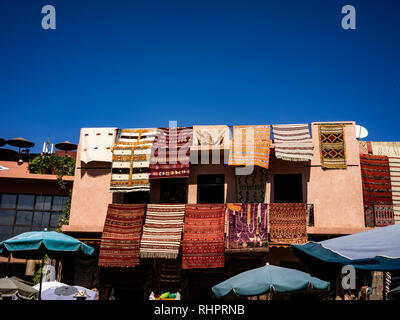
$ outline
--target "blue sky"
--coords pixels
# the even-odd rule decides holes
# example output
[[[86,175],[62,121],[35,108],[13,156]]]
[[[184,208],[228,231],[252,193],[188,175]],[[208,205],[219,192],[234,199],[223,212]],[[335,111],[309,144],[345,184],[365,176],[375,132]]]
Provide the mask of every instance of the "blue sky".
[[[7,139],[22,136],[35,142],[37,146],[32,151],[40,152],[42,144],[49,136],[53,143],[69,140],[78,144],[80,127],[117,127],[124,128],[168,126],[168,120],[177,120],[182,127],[197,124],[226,124],[230,125],[304,123],[315,121],[330,121],[353,120],[367,128],[370,140],[399,141],[398,128],[400,92],[400,1],[313,0],[258,1],[182,0],[103,1],[75,0],[65,1],[1,0],[0,5],[0,95],[1,117],[0,136]],[[341,7],[351,3],[356,9],[356,30],[343,30],[341,26]],[[41,29],[41,7],[51,3],[56,9],[56,30]]]

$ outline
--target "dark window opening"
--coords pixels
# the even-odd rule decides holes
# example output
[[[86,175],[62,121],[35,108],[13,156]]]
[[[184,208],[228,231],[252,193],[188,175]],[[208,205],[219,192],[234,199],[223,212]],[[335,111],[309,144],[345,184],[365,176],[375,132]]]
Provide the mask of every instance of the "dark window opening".
[[[172,178],[170,179],[161,179],[160,184],[160,203],[166,203],[187,204],[187,179],[183,178]]]
[[[274,203],[303,203],[302,174],[274,174]]]
[[[130,192],[124,193],[123,203],[126,204],[138,204],[149,203],[150,193],[151,192],[145,191],[139,191],[135,192]]]
[[[197,182],[197,203],[224,203],[224,174],[218,174],[216,175],[200,175],[197,177],[198,181]]]

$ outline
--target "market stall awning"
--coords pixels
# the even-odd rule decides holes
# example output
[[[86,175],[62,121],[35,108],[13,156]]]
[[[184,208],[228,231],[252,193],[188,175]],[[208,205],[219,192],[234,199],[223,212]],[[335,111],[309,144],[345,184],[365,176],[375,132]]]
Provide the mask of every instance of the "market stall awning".
[[[351,265],[358,269],[382,271],[400,270],[400,224],[378,228],[350,235],[335,238],[319,242],[309,242],[303,245],[292,245],[295,255],[311,270],[316,270],[316,264],[319,268],[323,268],[323,264],[329,263],[339,265]]]

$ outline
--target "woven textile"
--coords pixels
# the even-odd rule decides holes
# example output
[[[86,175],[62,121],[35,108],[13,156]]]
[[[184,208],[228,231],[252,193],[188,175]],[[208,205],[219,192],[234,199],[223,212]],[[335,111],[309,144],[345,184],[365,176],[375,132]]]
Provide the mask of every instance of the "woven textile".
[[[259,126],[233,126],[233,132],[232,143],[230,151],[230,155],[228,165],[251,165],[260,166],[265,168],[269,168],[269,158],[271,141],[270,138],[270,125],[261,125]]]
[[[375,226],[380,226],[378,227],[386,226],[394,224],[394,217],[393,206],[391,205],[374,205],[374,216]]]
[[[224,221],[225,205],[213,204],[187,204],[186,208],[183,239],[182,244],[182,269],[199,268],[215,268],[224,267],[225,260],[224,257]]]
[[[150,191],[149,174],[149,163],[151,150],[157,131],[156,129],[123,129],[116,145],[113,149],[112,173],[110,191],[113,192]]]
[[[295,124],[293,125],[272,125],[273,131],[275,150],[275,154],[276,158],[291,161],[308,161],[313,159],[313,146],[309,130],[308,124]]]
[[[181,268],[182,270],[181,264],[181,260],[174,259],[170,260],[161,260],[160,263],[160,292],[164,293],[165,292],[175,292],[180,290]]]
[[[163,258],[174,259],[178,256],[180,245],[185,212],[185,205],[159,204],[148,204],[147,207],[145,223],[143,227],[143,231],[140,249],[140,257],[145,258]]]
[[[243,203],[264,203],[265,201],[266,186],[267,180],[267,170],[263,168],[259,167],[254,167],[253,173],[249,175],[236,175],[236,198],[238,202]]]
[[[133,267],[139,264],[139,256],[140,240],[145,210],[145,204],[109,204],[108,210],[100,245],[99,266],[110,267]]]
[[[394,219],[396,224],[400,222],[400,157],[389,157],[390,177],[391,181],[392,193],[392,198],[394,213]]]
[[[227,217],[229,226],[228,231],[226,234],[226,249],[241,249],[245,250],[250,248],[263,247],[268,247],[268,235],[267,228],[268,224],[267,217],[267,204],[263,203],[250,203],[246,204],[227,204]]]
[[[307,231],[306,204],[302,203],[271,203],[269,207],[270,235],[270,240],[279,243],[302,244],[307,242]]]
[[[347,166],[346,159],[345,144],[344,125],[340,124],[335,125],[319,125],[320,150],[321,162],[321,166],[324,168],[346,168]]]
[[[373,210],[375,220],[375,205],[386,205],[393,206],[392,197],[389,162],[388,157],[368,154],[360,154],[360,160],[361,172],[363,191],[364,209],[367,227],[374,227],[376,222],[372,223],[371,214],[371,207]],[[379,214],[379,208],[377,212]]]
[[[373,155],[384,155],[390,157],[400,157],[400,142],[379,142],[371,141],[372,151]]]
[[[384,272],[380,271],[375,271],[373,272],[371,290],[370,300],[383,300],[384,296]]]
[[[193,126],[193,146],[230,146],[230,134],[229,127],[225,125],[218,125],[214,126]]]
[[[112,147],[114,146],[117,134],[118,128],[81,128],[80,155],[80,160],[85,163],[88,163],[93,161],[104,162],[112,162]]]
[[[150,162],[150,179],[155,178],[165,178],[188,177],[190,172],[189,168],[190,164],[190,147],[192,143],[192,139],[193,131],[191,127],[184,127],[180,128],[159,128],[152,148]]]

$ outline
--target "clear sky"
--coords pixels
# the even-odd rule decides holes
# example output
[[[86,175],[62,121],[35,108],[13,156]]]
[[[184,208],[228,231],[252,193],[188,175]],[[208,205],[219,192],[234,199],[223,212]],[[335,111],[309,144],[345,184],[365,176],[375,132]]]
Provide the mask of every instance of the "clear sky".
[[[128,128],[168,126],[168,120],[177,120],[179,126],[190,126],[194,124],[225,124],[229,125],[309,123],[313,121],[331,121],[354,120],[369,130],[368,140],[399,141],[400,61],[400,1],[394,0],[278,0],[271,1],[233,0],[144,0],[138,1],[62,0],[0,0],[0,100],[1,112],[0,137],[7,139],[22,136],[37,143],[34,152],[39,152],[48,135],[53,143],[68,140],[78,143],[80,127],[111,127]],[[42,16],[41,9],[48,3],[56,8],[56,30],[44,30],[41,26]],[[343,30],[341,8],[348,3],[356,8],[356,30]]]

